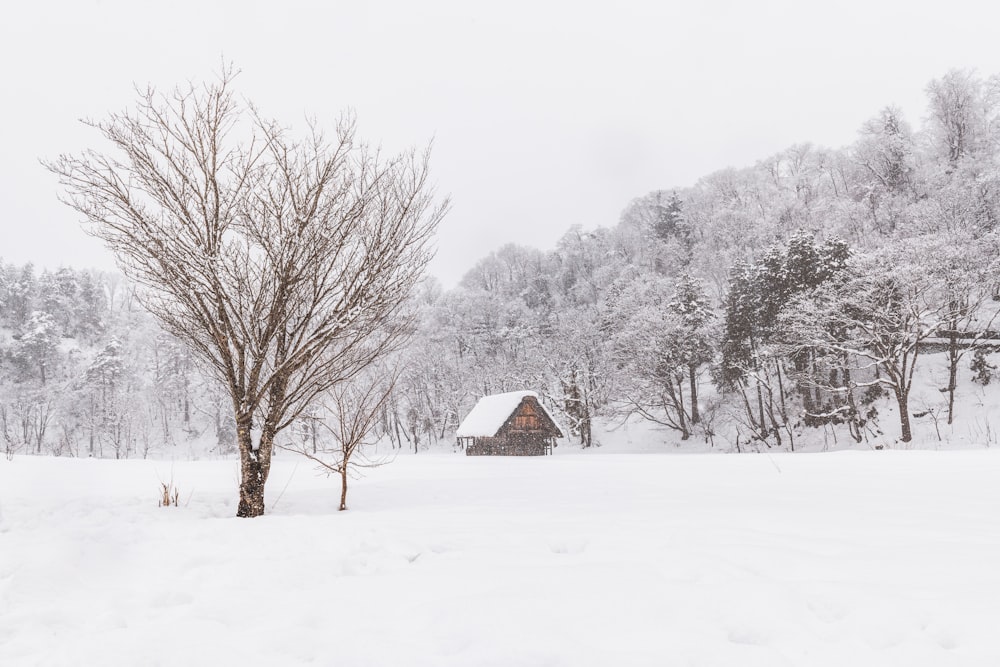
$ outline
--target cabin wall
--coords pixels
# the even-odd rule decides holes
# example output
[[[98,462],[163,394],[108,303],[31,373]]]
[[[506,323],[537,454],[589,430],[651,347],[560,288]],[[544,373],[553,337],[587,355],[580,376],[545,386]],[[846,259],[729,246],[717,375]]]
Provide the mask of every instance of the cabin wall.
[[[476,455],[538,456],[551,453],[551,443],[549,438],[531,434],[513,432],[492,438],[487,437],[475,438],[474,443],[466,448],[466,454],[471,456]]]

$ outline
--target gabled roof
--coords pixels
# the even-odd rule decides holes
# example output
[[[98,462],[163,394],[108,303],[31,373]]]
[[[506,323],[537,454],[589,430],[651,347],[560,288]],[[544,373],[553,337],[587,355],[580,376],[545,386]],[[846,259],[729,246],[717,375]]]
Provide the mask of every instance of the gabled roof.
[[[507,393],[490,395],[482,397],[462,422],[456,432],[456,437],[493,437],[521,403],[522,399],[529,396],[538,399],[538,394],[533,391],[517,391]],[[539,401],[539,406],[560,431],[565,432]]]

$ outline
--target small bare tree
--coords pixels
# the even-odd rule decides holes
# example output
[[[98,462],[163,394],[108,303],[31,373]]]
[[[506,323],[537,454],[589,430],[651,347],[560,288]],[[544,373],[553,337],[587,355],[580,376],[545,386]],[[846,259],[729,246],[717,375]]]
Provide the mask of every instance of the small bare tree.
[[[429,152],[410,151],[390,159],[356,140],[354,119],[343,117],[330,139],[312,122],[304,138],[297,138],[247,104],[238,102],[231,89],[234,73],[230,67],[213,83],[180,87],[165,95],[149,89],[141,93],[136,107],[98,122],[84,121],[108,142],[112,150],[63,156],[46,166],[60,177],[68,203],[91,223],[91,231],[113,249],[124,272],[144,288],[141,299],[167,330],[185,342],[227,388],[235,420],[241,470],[238,517],[261,516],[275,437],[326,391],[353,376],[405,339],[411,327],[401,308],[432,255],[428,244],[448,204],[436,201],[428,180]]]
[[[301,454],[317,464],[321,472],[340,475],[341,481],[341,494],[339,510],[347,510],[346,504],[349,475],[352,469],[382,465],[386,460],[368,458],[361,449],[367,444],[394,390],[399,373],[398,368],[389,369],[381,367],[372,367],[352,380],[337,385],[329,391],[328,399],[324,404],[327,420],[314,415],[313,422],[321,424],[333,441],[318,447],[315,442],[299,441],[286,445],[278,445],[283,449]]]

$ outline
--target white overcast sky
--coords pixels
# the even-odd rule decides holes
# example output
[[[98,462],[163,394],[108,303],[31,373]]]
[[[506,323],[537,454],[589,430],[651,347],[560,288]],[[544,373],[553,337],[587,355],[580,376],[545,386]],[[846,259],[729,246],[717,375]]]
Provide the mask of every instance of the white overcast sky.
[[[851,142],[862,122],[887,104],[899,105],[914,126],[922,121],[925,83],[953,67],[973,68],[983,75],[1000,73],[1000,2],[761,1],[652,2],[366,2],[244,1],[12,0],[0,8],[0,256],[7,262],[111,268],[113,262],[97,241],[85,235],[76,214],[58,202],[55,180],[37,160],[101,143],[76,121],[126,107],[133,98],[133,83],[169,87],[182,80],[210,78],[225,57],[243,70],[236,88],[269,115],[295,126],[308,114],[332,122],[342,108],[356,109],[361,136],[393,150],[434,140],[432,167],[439,192],[451,194],[454,207],[440,228],[432,271],[449,287],[481,256],[509,241],[550,249],[570,225],[613,225],[630,199],[654,189],[687,186],[708,173],[729,166],[745,166],[800,141],[838,148]]]

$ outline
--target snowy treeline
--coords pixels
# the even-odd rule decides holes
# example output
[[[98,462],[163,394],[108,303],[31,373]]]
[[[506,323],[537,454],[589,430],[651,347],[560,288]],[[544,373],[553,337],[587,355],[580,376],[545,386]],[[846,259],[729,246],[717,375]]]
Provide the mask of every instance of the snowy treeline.
[[[858,442],[882,435],[909,441],[913,412],[932,410],[947,421],[964,409],[953,400],[960,382],[989,383],[993,369],[985,352],[995,340],[1000,248],[1000,80],[955,70],[927,85],[927,115],[916,129],[894,108],[883,109],[861,127],[855,144],[839,150],[799,144],[747,168],[719,170],[690,187],[649,192],[627,204],[617,225],[591,230],[571,226],[551,252],[510,244],[481,259],[451,291],[428,278],[416,296],[417,333],[400,358],[401,372],[375,433],[410,451],[452,439],[454,428],[480,395],[522,389],[535,389],[585,447],[595,443],[594,427],[636,417],[658,424],[681,440],[699,439],[728,448],[775,446],[790,448],[812,428],[832,429]],[[181,452],[234,451],[234,429],[224,393],[202,375],[185,347],[158,328],[120,277],[68,269],[36,273],[31,266],[0,268],[0,437],[3,450],[103,456],[143,456],[183,445]],[[944,357],[948,378],[937,405],[910,406],[913,377],[931,350]],[[288,435],[309,450],[326,431],[316,425],[329,416],[315,409]]]
[[[929,350],[946,351],[950,379],[942,391],[942,415],[963,410],[952,401],[959,378],[989,382],[990,362],[977,347],[988,339],[998,305],[997,224],[1000,208],[1000,77],[984,79],[970,72],[952,71],[927,85],[928,114],[917,130],[894,107],[881,110],[860,128],[857,142],[841,151],[799,144],[744,169],[724,169],[685,189],[655,191],[632,200],[615,226],[588,231],[572,226],[550,253],[510,244],[478,262],[452,291],[427,284],[421,297],[423,319],[396,399],[414,437],[443,438],[479,394],[525,388],[538,389],[564,416],[581,443],[591,444],[592,421],[639,416],[674,430],[681,438],[723,439],[731,447],[750,442],[794,448],[796,437],[813,427],[835,429],[859,442],[880,434],[908,441],[912,375]],[[899,405],[896,417],[879,421],[877,405]]]
[[[0,264],[0,450],[8,455],[18,452],[122,458],[147,455],[182,445],[181,454],[189,455],[188,442],[199,439],[195,452],[207,447],[230,452],[234,447],[234,431],[217,386],[200,375],[187,349],[171,336],[163,332],[137,302],[131,289],[119,275],[69,269],[36,272],[32,265],[18,266]]]

